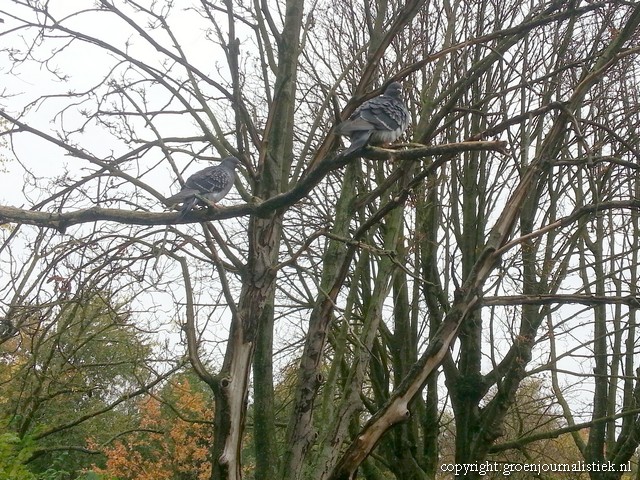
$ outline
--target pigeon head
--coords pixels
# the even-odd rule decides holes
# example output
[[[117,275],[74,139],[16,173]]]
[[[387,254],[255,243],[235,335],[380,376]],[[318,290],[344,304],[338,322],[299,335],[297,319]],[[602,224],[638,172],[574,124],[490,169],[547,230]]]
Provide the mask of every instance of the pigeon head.
[[[224,158],[220,164],[220,166],[226,168],[235,169],[241,163],[239,159],[235,157],[232,156]]]
[[[400,83],[398,82],[392,82],[386,89],[384,92],[384,95],[395,98],[400,98],[400,97],[402,93],[402,87]]]

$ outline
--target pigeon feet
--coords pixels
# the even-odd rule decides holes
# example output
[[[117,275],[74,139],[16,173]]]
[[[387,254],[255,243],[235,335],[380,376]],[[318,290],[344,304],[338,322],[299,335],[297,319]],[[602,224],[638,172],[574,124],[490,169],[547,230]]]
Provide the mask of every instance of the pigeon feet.
[[[217,204],[204,196],[200,194],[195,194],[195,197],[203,204],[210,208],[217,209],[219,208]]]

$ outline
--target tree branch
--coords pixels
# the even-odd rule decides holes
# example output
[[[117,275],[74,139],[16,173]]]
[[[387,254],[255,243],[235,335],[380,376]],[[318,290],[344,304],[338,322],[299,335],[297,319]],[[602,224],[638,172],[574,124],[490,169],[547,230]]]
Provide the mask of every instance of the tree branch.
[[[70,226],[89,222],[106,221],[134,225],[165,225],[179,223],[203,222],[252,215],[263,217],[277,210],[289,208],[312,191],[329,172],[339,169],[357,157],[357,155],[342,156],[337,155],[320,163],[293,187],[288,191],[274,196],[262,202],[233,206],[211,210],[192,211],[182,220],[176,222],[177,213],[168,212],[158,213],[96,207],[64,213],[39,212],[7,206],[0,206],[0,222],[26,224],[56,229],[62,233]],[[405,150],[392,150],[370,146],[366,151],[367,156],[379,160],[395,159],[400,160],[406,159],[413,160],[437,155],[459,153],[467,151],[488,150],[503,152],[507,142],[495,141],[480,141],[416,147]]]

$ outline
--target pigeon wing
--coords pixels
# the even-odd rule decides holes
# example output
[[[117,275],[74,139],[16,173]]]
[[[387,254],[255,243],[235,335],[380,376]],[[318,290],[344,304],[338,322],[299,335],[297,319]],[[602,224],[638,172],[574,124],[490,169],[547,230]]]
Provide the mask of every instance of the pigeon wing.
[[[216,202],[223,198],[230,190],[233,184],[233,172],[226,168],[219,166],[213,166],[196,173],[188,178],[184,186],[196,190],[210,200]]]
[[[367,106],[360,114],[361,118],[367,122],[376,130],[383,130],[393,131],[399,128],[400,124],[398,116],[398,111],[395,107],[393,99],[380,97],[375,99],[376,101]]]
[[[208,167],[193,174],[187,179],[183,188],[176,194],[168,198],[165,203],[172,205],[183,202],[180,215],[177,220],[183,219],[189,211],[195,207],[200,201],[198,196],[202,196],[214,203],[219,201],[227,195],[234,183],[234,172],[235,168],[240,162],[236,157],[227,157],[219,165]]]
[[[410,116],[407,108],[400,96],[401,86],[396,81],[388,87],[383,95],[370,99],[355,110],[349,119],[339,125],[336,133],[350,137],[351,145],[343,154],[348,154],[368,144],[389,143],[394,141],[401,136],[408,126]]]

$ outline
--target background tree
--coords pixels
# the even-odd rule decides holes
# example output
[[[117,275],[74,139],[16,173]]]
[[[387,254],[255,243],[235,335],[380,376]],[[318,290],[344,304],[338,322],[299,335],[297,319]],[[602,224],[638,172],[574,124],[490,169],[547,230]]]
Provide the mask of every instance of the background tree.
[[[64,478],[90,466],[96,453],[85,445],[88,437],[93,437],[107,443],[120,431],[131,429],[136,413],[127,408],[125,401],[146,392],[167,374],[154,374],[150,364],[152,347],[132,322],[125,305],[118,305],[113,296],[103,292],[94,291],[68,299],[70,281],[60,277],[48,277],[47,282],[55,282],[58,301],[47,301],[48,307],[36,303],[37,298],[32,298],[29,308],[11,317],[19,326],[18,333],[2,344],[3,361],[1,365],[2,391],[0,398],[1,428],[5,439],[16,439],[12,442],[24,453],[14,453],[36,473],[56,472]]]
[[[105,449],[106,460],[106,468],[94,470],[110,478],[129,479],[153,478],[160,479],[208,479],[211,474],[211,464],[208,453],[212,431],[206,419],[212,416],[210,409],[211,403],[206,391],[195,389],[188,377],[175,377],[161,391],[162,402],[156,397],[146,397],[140,403],[140,418],[138,427],[134,433],[116,441]]]
[[[243,475],[242,451],[252,439],[255,479],[435,478],[440,466],[438,441],[455,433],[454,461],[474,462],[568,431],[584,460],[626,464],[636,447],[635,327],[637,244],[637,43],[640,9],[634,2],[426,2],[232,2],[154,3],[103,1],[64,4],[13,1],[0,9],[8,85],[0,115],[26,182],[9,206],[0,207],[0,218],[10,224],[1,253],[6,264],[3,335],[8,343],[28,326],[22,315],[32,295],[54,271],[70,300],[85,283],[133,301],[137,319],[165,348],[162,360],[176,368],[183,355],[212,394],[211,479],[237,479]],[[333,126],[392,80],[401,80],[412,115],[411,145],[393,149],[369,148],[361,159],[342,155]],[[229,155],[242,159],[241,175],[224,208],[194,212],[175,225],[176,212],[160,212],[163,199],[200,163]],[[502,440],[521,383],[533,375],[544,381],[550,410],[563,412],[564,424]],[[64,84],[64,88],[44,82],[18,98],[16,80],[37,71]],[[296,370],[291,401],[283,404],[274,385]],[[58,162],[38,163],[37,145]],[[593,478],[621,478],[617,473],[592,473]],[[253,430],[244,435],[249,403]],[[588,402],[578,394],[594,391]]]

